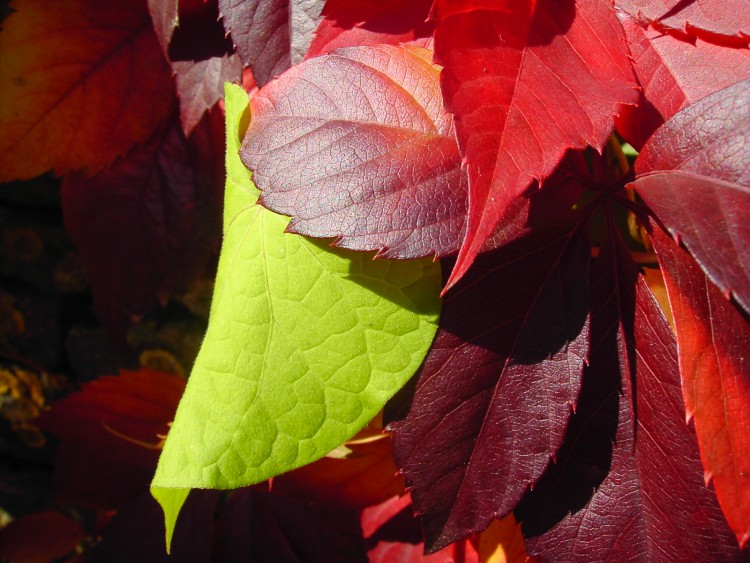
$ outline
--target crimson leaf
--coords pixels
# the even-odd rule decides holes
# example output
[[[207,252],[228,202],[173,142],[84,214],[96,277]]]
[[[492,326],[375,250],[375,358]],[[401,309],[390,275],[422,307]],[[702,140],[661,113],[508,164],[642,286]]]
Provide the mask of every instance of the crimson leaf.
[[[676,329],[683,389],[688,417],[694,418],[706,479],[713,482],[721,506],[742,547],[750,538],[750,435],[747,430],[750,426],[750,364],[743,359],[750,356],[750,325],[709,280],[691,258],[659,229],[651,236],[663,269]]]
[[[439,333],[418,376],[415,395],[406,418],[394,424],[394,457],[412,491],[416,513],[422,514],[426,549],[431,552],[485,528],[494,517],[509,513],[555,455],[564,438],[568,418],[578,396],[580,378],[588,350],[587,309],[587,271],[590,249],[576,219],[541,228],[478,258],[473,268],[445,299]],[[522,227],[527,219],[522,212],[516,219]]]
[[[265,87],[251,99],[252,119],[241,150],[242,162],[254,172],[253,179],[262,192],[261,203],[275,212],[293,216],[288,231],[315,237],[337,237],[336,245],[357,250],[377,250],[387,258],[411,258],[454,253],[464,230],[466,185],[452,128],[452,119],[442,110],[437,69],[430,63],[430,52],[416,47],[381,46],[340,49],[336,52],[304,61]]]
[[[625,106],[620,116],[616,120],[617,130],[631,144],[640,150],[644,144],[659,126],[682,108],[718,90],[750,76],[750,50],[716,45],[699,39],[688,41],[641,26],[635,19],[624,13],[619,14],[633,59],[633,66],[642,89],[641,100],[637,106]]]
[[[685,422],[679,385],[675,342],[668,325],[618,235],[610,232],[591,271],[591,364],[585,371],[581,396],[557,464],[552,466],[516,511],[523,523],[529,552],[555,561],[606,560],[668,561],[702,559],[707,553],[724,562],[742,558],[721,514],[714,493],[704,485],[696,440]]]
[[[491,2],[437,0],[432,15],[436,19],[435,60],[444,66],[440,80],[446,109],[456,115],[456,129],[460,150],[468,165],[470,197],[467,231],[449,287],[464,275],[497,224],[505,215],[511,203],[537,179],[542,183],[554,170],[568,148],[603,147],[613,128],[613,117],[622,105],[636,103],[638,96],[622,30],[612,7],[598,0],[518,2],[514,0]]]
[[[750,80],[745,80],[700,100],[677,114],[654,134],[636,160],[635,167],[637,178],[633,185],[673,237],[683,244],[718,288],[736,300],[746,313],[750,313],[750,224],[746,212],[750,207],[750,114]]]

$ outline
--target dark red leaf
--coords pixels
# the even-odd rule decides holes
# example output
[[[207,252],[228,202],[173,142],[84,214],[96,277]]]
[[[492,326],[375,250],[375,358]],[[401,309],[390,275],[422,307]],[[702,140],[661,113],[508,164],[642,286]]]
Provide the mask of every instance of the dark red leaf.
[[[133,318],[146,312],[172,293],[182,291],[194,276],[204,271],[218,243],[220,218],[215,178],[206,178],[204,174],[210,173],[211,162],[203,162],[209,154],[185,138],[175,118],[169,127],[161,131],[146,144],[90,180],[77,174],[66,177],[62,187],[62,202],[66,226],[82,257],[91,281],[97,311],[102,323],[121,339]],[[195,139],[212,136],[216,146],[221,147],[220,130],[197,131]],[[210,129],[213,123],[205,121],[202,128]]]
[[[404,473],[417,513],[422,515],[426,546],[431,552],[486,528],[490,521],[511,511],[529,487],[537,480],[563,441],[569,415],[575,405],[588,348],[587,309],[587,273],[590,249],[576,220],[536,229],[531,233],[480,257],[459,285],[448,294],[443,307],[440,330],[418,376],[415,395],[406,418],[394,425],[394,459]],[[526,219],[522,212],[516,221],[523,228]]]
[[[697,444],[684,419],[684,410],[679,386],[676,345],[670,329],[618,235],[610,232],[591,271],[591,366],[586,369],[580,399],[557,463],[551,467],[517,510],[526,535],[528,552],[553,561],[662,561],[705,560],[708,554],[716,561],[736,561],[742,558],[720,511],[714,492],[704,485]]]
[[[338,561],[354,563],[367,560],[362,533],[356,512],[318,505],[253,488],[235,490],[225,504],[221,513],[221,525],[218,543],[220,553],[216,559],[221,563],[256,561],[274,562],[279,561]]]
[[[171,555],[167,555],[165,548],[165,535],[164,516],[160,507],[150,494],[143,494],[122,508],[112,519],[103,531],[99,541],[87,556],[86,561],[93,563],[207,563],[214,561],[212,554],[214,534],[214,514],[222,493],[214,490],[192,490],[180,512],[174,532]]]
[[[617,6],[638,20],[652,22],[660,27],[685,33],[692,36],[702,36],[714,40],[733,40],[746,44],[750,43],[750,2],[744,0],[616,0]]]
[[[633,59],[633,66],[642,89],[641,100],[637,107],[625,106],[620,116],[616,118],[617,130],[627,141],[639,150],[659,126],[682,108],[718,90],[750,76],[750,49],[720,46],[697,39],[690,42],[640,25],[636,20],[621,11],[618,15],[622,23]]]
[[[84,170],[90,174],[96,173],[151,135],[167,115],[174,99],[174,89],[168,66],[163,59],[144,0],[127,0],[103,3],[98,0],[69,0],[65,2],[41,2],[37,0],[18,0],[13,3],[14,12],[4,20],[0,43],[0,181],[31,178],[52,169],[58,174],[66,174],[74,170]]]
[[[59,560],[72,552],[77,545],[85,538],[85,534],[79,525],[55,510],[33,514],[14,520],[0,529],[0,558],[4,561],[27,563],[46,563]]]
[[[225,82],[241,83],[242,65],[237,55],[232,53],[232,45],[225,35],[223,27],[218,21],[218,10],[217,1],[191,0],[149,0],[149,9],[164,55],[170,62],[175,78],[180,105],[181,121],[185,135],[189,136],[206,111],[213,107],[223,96]]]
[[[317,29],[307,54],[307,58],[332,51],[338,48],[352,46],[386,44],[396,45],[409,43],[427,48],[431,42],[434,25],[426,20],[433,0],[329,0],[324,7],[322,14],[324,18]]]
[[[347,48],[302,62],[264,88],[251,99],[252,117],[241,151],[242,160],[254,173],[254,181],[262,191],[261,204],[277,212],[293,216],[288,231],[315,237],[338,237],[335,245],[358,250],[379,250],[384,257],[405,258],[456,252],[465,224],[466,184],[452,128],[452,118],[442,110],[437,69],[431,63],[431,53],[421,48],[384,46]]]
[[[623,105],[636,103],[638,94],[621,27],[611,6],[598,0],[540,0],[536,2],[509,0],[491,2],[438,0],[433,7],[433,16],[436,20],[435,60],[444,66],[441,82],[446,109],[455,114],[457,135],[461,153],[468,166],[470,196],[468,226],[455,269],[448,283],[448,288],[465,274],[488,237],[503,218],[512,202],[537,179],[541,183],[550,176],[568,148],[603,147],[613,128],[613,118]]]
[[[663,270],[675,323],[683,391],[688,419],[693,417],[706,477],[713,482],[721,507],[741,546],[750,540],[750,409],[750,361],[750,325],[709,280],[689,255],[679,248],[661,230],[655,230],[652,239]]]
[[[39,420],[42,428],[60,436],[62,440],[57,462],[55,479],[64,497],[90,507],[113,508],[146,489],[155,468],[159,453],[160,436],[166,435],[185,384],[184,378],[143,369],[136,372],[123,371],[120,376],[103,377],[84,385],[81,392],[77,392],[54,404],[52,410],[43,414]]]
[[[244,65],[251,67],[257,84],[261,86],[303,59],[312,40],[314,31],[318,24],[324,0],[219,0],[220,15],[223,19],[226,30],[231,33],[236,48]]]
[[[678,242],[682,243],[720,290],[737,301],[746,313],[750,313],[750,226],[747,215],[750,202],[750,80],[746,80],[706,97],[678,113],[654,134],[636,160],[635,167],[637,180],[633,184],[654,213]]]

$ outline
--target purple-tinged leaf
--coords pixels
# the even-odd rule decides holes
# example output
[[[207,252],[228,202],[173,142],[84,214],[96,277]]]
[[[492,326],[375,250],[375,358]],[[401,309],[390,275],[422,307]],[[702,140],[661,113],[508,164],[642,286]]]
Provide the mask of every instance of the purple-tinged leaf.
[[[515,512],[523,524],[528,552],[555,561],[663,561],[704,560],[709,553],[717,561],[741,561],[741,555],[723,517],[712,489],[705,486],[695,437],[684,420],[684,410],[679,387],[676,347],[671,330],[618,235],[610,232],[591,271],[591,341],[590,364],[584,371],[583,384],[577,408],[558,458]]]
[[[205,177],[211,165],[207,148],[223,145],[216,138],[220,132],[212,129],[213,122],[206,120],[190,141],[186,141],[176,117],[144,145],[91,179],[77,173],[66,176],[62,188],[62,203],[66,227],[78,249],[91,281],[96,310],[102,323],[117,337],[122,339],[132,320],[162,302],[171,294],[184,290],[193,276],[203,273],[218,244],[220,218],[215,178]]]
[[[314,31],[318,24],[324,0],[219,0],[219,10],[226,29],[231,35],[244,66],[251,67],[256,82],[260,87],[303,59],[313,38]]]
[[[453,132],[451,117],[443,111],[438,80],[439,70],[431,64],[431,53],[418,47],[377,46],[341,49],[331,54],[306,60],[260,90],[251,100],[252,118],[241,151],[242,162],[254,172],[253,180],[262,192],[261,203],[275,212],[293,216],[288,231],[315,237],[337,237],[335,245],[356,250],[379,250],[381,255],[391,258],[413,258],[431,255],[443,256],[456,251],[463,235],[466,210],[466,181]]]
[[[687,417],[693,418],[706,477],[713,484],[723,511],[741,546],[745,546],[750,538],[750,417],[750,363],[746,360],[750,355],[750,324],[707,278],[691,257],[659,229],[655,229],[651,237],[662,268],[674,318]]]
[[[228,563],[253,561],[266,562],[325,561],[354,563],[367,561],[365,545],[359,520],[355,511],[314,504],[283,495],[267,492],[256,487],[240,489],[233,492],[223,507],[220,517],[222,524],[218,540],[219,552],[215,560],[221,563]]]
[[[620,11],[618,15],[623,26],[633,60],[633,67],[642,89],[640,101],[637,106],[625,106],[621,114],[615,120],[618,132],[632,145],[640,150],[657,128],[682,108],[718,90],[750,76],[750,50],[716,45],[699,39],[689,41],[642,26],[633,18]]]
[[[638,157],[635,164],[636,181],[632,184],[670,234],[688,250],[711,280],[728,296],[733,298],[750,315],[750,221],[747,216],[750,202],[750,80],[745,80],[711,95],[679,112],[655,133]]]
[[[434,27],[431,21],[427,21],[432,0],[329,0],[322,11],[323,19],[315,32],[315,36],[306,57],[316,56],[343,47],[363,45],[392,44],[390,45],[409,44],[427,47],[431,44]]]
[[[588,348],[587,289],[590,248],[577,220],[540,228],[489,253],[482,254],[464,279],[445,298],[439,333],[418,376],[414,398],[406,418],[394,424],[394,458],[412,492],[415,510],[422,515],[426,547],[431,552],[486,528],[492,518],[503,516],[512,510],[528,488],[537,480],[563,441],[569,416],[576,402]],[[523,229],[523,218],[516,224]]]

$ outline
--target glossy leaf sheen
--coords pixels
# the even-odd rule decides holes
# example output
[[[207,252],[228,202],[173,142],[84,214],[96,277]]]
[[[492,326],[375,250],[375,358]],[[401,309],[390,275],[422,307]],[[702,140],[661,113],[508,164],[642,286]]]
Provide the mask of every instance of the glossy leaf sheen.
[[[406,418],[394,425],[394,457],[412,492],[416,512],[422,515],[427,550],[432,551],[486,528],[492,519],[510,513],[531,484],[537,480],[562,443],[570,413],[576,401],[588,347],[587,312],[587,273],[589,249],[584,237],[569,223],[543,229],[480,257],[465,278],[446,298],[439,333],[419,374],[414,398]]]
[[[693,417],[706,477],[715,487],[720,504],[742,547],[750,540],[750,433],[750,370],[750,326],[747,321],[706,277],[690,256],[659,230],[651,236],[665,275],[665,280],[674,317],[679,353],[680,369],[688,419]]]
[[[659,220],[665,225],[672,236],[682,243],[720,290],[733,298],[750,315],[750,227],[747,215],[750,204],[750,81],[745,80],[709,96],[679,112],[652,137],[638,157],[635,166],[637,177],[635,187]]]
[[[687,33],[693,36],[721,37],[738,39],[746,44],[750,41],[750,2],[746,0],[694,0],[690,1],[680,0],[616,0],[616,5],[637,19],[654,23],[661,27]]]
[[[431,64],[431,53],[422,48],[381,46],[342,49],[301,63],[261,90],[251,101],[253,117],[241,150],[242,161],[254,172],[254,178],[262,193],[261,204],[277,212],[293,216],[288,231],[315,237],[338,237],[335,245],[356,250],[378,250],[383,257],[408,258],[454,253],[463,234],[465,220],[466,178],[462,172],[450,116],[443,111],[438,81],[438,69]]]
[[[568,148],[603,147],[613,128],[613,119],[623,104],[636,103],[638,95],[621,27],[611,6],[599,0],[540,0],[536,2],[508,0],[489,2],[440,0],[435,3],[432,16],[436,19],[435,61],[443,66],[441,84],[446,109],[455,115],[457,136],[461,153],[468,167],[469,183],[469,210],[467,231],[449,287],[465,274],[487,238],[506,214],[513,201],[537,179],[542,185],[558,165]]]
[[[169,68],[161,55],[144,0],[128,0],[103,4],[94,0],[71,0],[56,2],[21,0],[13,3],[14,12],[5,20],[0,38],[0,181],[30,178],[52,169],[59,174],[84,169],[93,174],[151,135],[167,113],[173,101],[173,89]]]
[[[635,19],[622,12],[618,14],[623,26],[633,60],[633,66],[639,82],[643,89],[641,101],[637,107],[625,106],[620,116],[616,119],[617,130],[631,144],[639,150],[660,125],[684,107],[716,91],[729,86],[738,81],[750,77],[750,50],[743,48],[731,48],[710,43],[700,39],[689,41],[640,25]]]
[[[168,437],[152,484],[153,488],[234,488],[263,480],[318,459],[356,433],[411,376],[421,362],[434,335],[439,309],[439,268],[430,261],[373,261],[370,256],[336,251],[283,231],[288,220],[256,205],[257,193],[237,155],[239,125],[248,97],[238,86],[227,89],[228,142],[225,232],[208,331]]]
[[[722,516],[714,492],[704,485],[696,440],[684,420],[684,410],[679,386],[676,348],[672,332],[618,236],[610,233],[591,271],[591,366],[585,370],[580,400],[557,464],[552,466],[516,512],[523,524],[529,553],[553,561],[652,561],[703,560],[707,554],[719,561],[736,561],[742,558]]]

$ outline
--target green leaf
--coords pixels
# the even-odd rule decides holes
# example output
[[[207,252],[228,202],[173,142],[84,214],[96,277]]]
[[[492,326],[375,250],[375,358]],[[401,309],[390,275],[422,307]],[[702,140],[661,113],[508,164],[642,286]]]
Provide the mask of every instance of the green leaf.
[[[166,540],[166,550],[168,554],[170,553],[173,534],[180,511],[186,500],[191,489],[179,489],[151,488],[151,494],[161,506],[165,516]]]
[[[419,367],[435,335],[439,313],[441,280],[439,264],[428,259],[415,261],[373,260],[372,254],[354,253],[284,232],[289,220],[257,205],[258,192],[238,156],[242,124],[248,104],[247,96],[238,86],[226,85],[227,138],[227,173],[223,242],[208,330],[166,442],[152,485],[153,489],[236,488],[256,483],[319,459],[351,437],[379,412],[387,400],[406,383]]]

